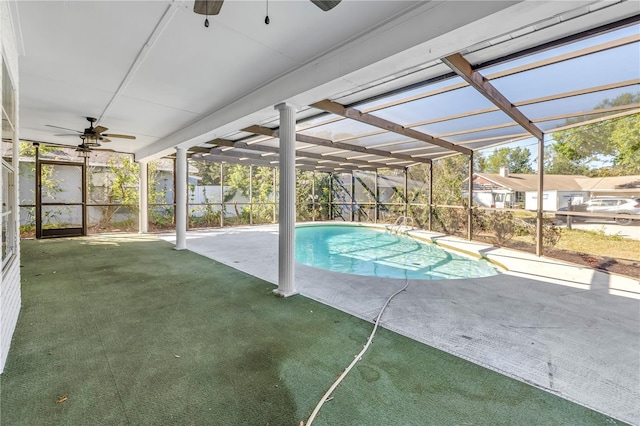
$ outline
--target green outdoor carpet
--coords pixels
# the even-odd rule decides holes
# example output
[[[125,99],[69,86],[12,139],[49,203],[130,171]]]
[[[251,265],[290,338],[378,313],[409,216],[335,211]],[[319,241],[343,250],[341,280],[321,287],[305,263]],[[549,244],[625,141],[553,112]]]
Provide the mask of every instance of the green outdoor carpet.
[[[283,300],[272,295],[273,285],[190,252],[173,250],[171,244],[149,237],[125,236],[96,237],[22,242],[22,309],[1,383],[1,425],[298,425],[307,419],[319,399],[363,347],[373,325],[299,295]],[[381,328],[371,347],[323,408],[313,425],[607,425],[619,423],[598,413]]]

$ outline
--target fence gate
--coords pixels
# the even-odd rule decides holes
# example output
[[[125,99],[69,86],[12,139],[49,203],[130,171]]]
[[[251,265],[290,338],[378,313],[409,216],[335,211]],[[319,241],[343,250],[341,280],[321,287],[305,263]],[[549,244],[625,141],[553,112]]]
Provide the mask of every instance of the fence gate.
[[[78,163],[42,160],[36,159],[36,238],[80,236],[86,235],[86,171],[84,163]]]

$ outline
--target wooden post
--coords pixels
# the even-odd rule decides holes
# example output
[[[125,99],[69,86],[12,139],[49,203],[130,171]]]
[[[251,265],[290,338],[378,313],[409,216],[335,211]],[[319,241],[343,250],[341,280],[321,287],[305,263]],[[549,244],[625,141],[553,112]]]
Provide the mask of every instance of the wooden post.
[[[543,256],[543,203],[544,181],[544,166],[543,162],[544,156],[544,137],[538,140],[538,190],[537,209],[536,214],[537,218],[536,237],[536,256]]]
[[[377,223],[379,212],[379,192],[378,185],[378,172],[377,168],[374,172],[374,176],[375,182],[374,181],[375,198],[375,202],[374,215],[375,215],[374,219],[374,223]]]
[[[473,150],[469,155],[468,178],[468,223],[467,229],[468,233],[467,236],[468,240],[472,240],[473,230],[473,176],[473,163],[474,155],[473,157]]]
[[[354,210],[355,206],[355,178],[352,170],[351,175],[351,192],[350,196],[351,200],[350,217],[350,221],[354,223],[355,214]]]
[[[330,221],[333,220],[333,185],[334,173],[330,171],[329,176],[329,207],[328,205],[329,212],[328,217]]]
[[[408,221],[408,168],[405,167],[403,172],[404,174],[404,191],[403,195],[404,201],[404,207],[405,225]]]
[[[220,227],[222,228],[224,225],[225,203],[224,205],[224,170],[223,172],[224,167],[224,163],[220,161],[220,192],[221,200],[220,221]]]
[[[249,179],[250,177],[249,186],[249,193],[250,213],[250,225],[253,225],[253,193],[252,189],[253,173],[253,168],[251,164],[249,167]]]
[[[428,205],[429,203],[428,212],[428,230],[432,232],[432,226],[433,212],[432,208],[433,202],[433,161],[429,166],[429,192]]]
[[[315,182],[316,178],[315,171],[312,171],[312,221],[315,222],[316,216],[316,209],[315,190]]]

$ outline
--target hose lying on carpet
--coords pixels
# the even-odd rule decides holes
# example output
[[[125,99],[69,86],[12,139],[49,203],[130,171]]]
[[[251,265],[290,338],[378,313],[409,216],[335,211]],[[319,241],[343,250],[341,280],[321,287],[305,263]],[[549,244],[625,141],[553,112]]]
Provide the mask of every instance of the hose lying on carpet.
[[[385,302],[376,319],[373,330],[361,352],[357,355],[351,363],[333,384],[323,396],[318,403],[307,421],[306,426],[310,426],[314,420],[323,405],[330,397],[330,396],[340,383],[360,359],[367,350],[370,345],[375,334],[380,320],[386,308],[392,299],[398,294],[403,291],[408,287],[409,283],[408,279],[407,279],[404,287],[391,295]]]

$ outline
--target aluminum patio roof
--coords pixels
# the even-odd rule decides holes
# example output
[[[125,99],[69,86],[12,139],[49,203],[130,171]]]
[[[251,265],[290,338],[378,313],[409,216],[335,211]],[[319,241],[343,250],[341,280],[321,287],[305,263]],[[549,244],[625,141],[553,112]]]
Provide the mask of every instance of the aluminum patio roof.
[[[298,111],[296,166],[306,170],[332,171],[373,170],[381,168],[401,169],[462,153],[466,154],[491,147],[552,133],[558,130],[628,115],[640,113],[640,25],[637,17],[581,34],[575,34],[501,57],[503,47],[500,42],[446,57],[424,65],[430,76],[427,80],[371,99],[354,99],[353,95],[347,96],[348,104],[339,98],[320,101]],[[255,125],[192,148],[193,158],[232,163],[277,166],[279,148],[277,120],[261,125]],[[617,99],[616,105],[602,104]]]

